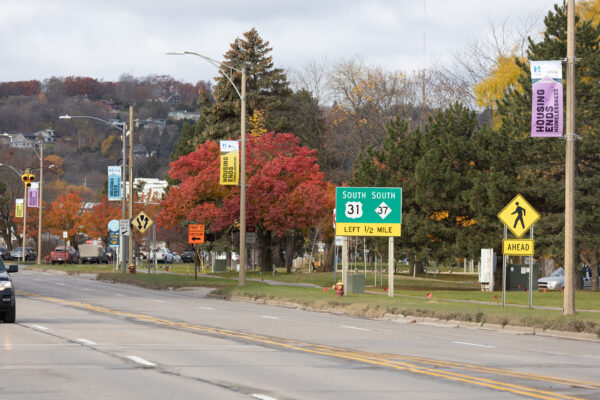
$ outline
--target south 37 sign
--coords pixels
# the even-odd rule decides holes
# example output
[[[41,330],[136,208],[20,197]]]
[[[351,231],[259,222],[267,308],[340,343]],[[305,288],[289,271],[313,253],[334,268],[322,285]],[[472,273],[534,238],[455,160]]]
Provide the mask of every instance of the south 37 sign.
[[[336,236],[401,236],[401,228],[402,188],[380,188],[364,187],[360,188],[344,187],[337,187],[336,192]]]

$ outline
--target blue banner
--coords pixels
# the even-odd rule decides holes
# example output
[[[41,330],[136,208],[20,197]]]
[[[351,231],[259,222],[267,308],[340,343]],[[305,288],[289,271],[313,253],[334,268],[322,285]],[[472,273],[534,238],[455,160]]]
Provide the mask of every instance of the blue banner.
[[[121,166],[108,166],[108,201],[120,201],[122,196],[121,189]]]

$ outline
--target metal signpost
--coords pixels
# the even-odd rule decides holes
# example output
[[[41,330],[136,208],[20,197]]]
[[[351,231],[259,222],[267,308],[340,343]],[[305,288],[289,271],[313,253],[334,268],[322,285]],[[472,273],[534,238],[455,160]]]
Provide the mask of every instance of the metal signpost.
[[[505,307],[506,295],[506,257],[511,255],[520,256],[529,256],[529,308],[532,308],[533,272],[533,257],[534,253],[533,226],[539,219],[540,215],[525,199],[522,195],[518,194],[513,200],[511,200],[497,216],[504,223],[503,246],[503,262],[502,295],[502,306]],[[507,229],[509,229],[518,239],[507,239]],[[519,239],[528,229],[530,232],[530,239]]]
[[[394,287],[393,283],[394,275],[393,244],[394,236],[401,236],[402,188],[362,187],[357,188],[349,187],[336,187],[335,234],[344,237],[342,245],[342,282],[344,286],[344,295],[347,295],[348,249],[348,236],[370,236],[389,237],[388,265],[388,296],[393,297]]]

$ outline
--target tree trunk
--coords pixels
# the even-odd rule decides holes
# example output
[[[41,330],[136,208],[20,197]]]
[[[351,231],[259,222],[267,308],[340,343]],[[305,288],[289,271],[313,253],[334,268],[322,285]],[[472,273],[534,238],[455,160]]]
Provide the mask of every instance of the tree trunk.
[[[331,245],[328,248],[325,259],[324,264],[322,268],[323,271],[327,271],[328,272],[333,271],[335,252],[335,242],[333,241]]]
[[[285,263],[286,273],[291,273],[292,263],[294,255],[295,234],[293,231],[290,235],[286,236],[285,251]]]
[[[261,241],[260,262],[260,271],[272,271],[271,252],[271,231],[264,231],[261,229],[257,229],[258,236]]]
[[[412,276],[416,274],[423,273],[424,271],[424,263],[421,261],[416,261],[414,262],[409,264],[409,275]],[[416,268],[416,272],[415,270]]]

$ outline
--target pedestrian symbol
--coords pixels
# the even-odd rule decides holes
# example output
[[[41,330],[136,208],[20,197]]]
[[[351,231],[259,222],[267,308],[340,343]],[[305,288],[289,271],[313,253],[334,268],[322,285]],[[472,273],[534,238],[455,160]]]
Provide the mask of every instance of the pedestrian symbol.
[[[507,205],[498,215],[498,217],[516,237],[520,237],[540,218],[540,214],[526,201],[524,197],[519,194],[510,202]]]

